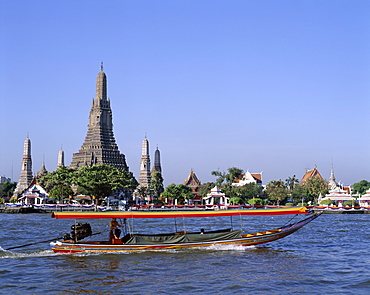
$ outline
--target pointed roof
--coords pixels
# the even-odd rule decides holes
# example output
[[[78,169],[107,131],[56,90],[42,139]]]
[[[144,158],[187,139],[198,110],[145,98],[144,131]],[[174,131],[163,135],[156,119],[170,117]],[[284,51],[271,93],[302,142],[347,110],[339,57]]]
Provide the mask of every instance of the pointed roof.
[[[106,100],[107,98],[107,80],[106,75],[103,71],[103,63],[101,63],[101,70],[98,74],[96,82],[96,95],[95,99]]]
[[[41,169],[37,172],[36,177],[39,177],[37,178],[44,176],[48,173],[47,169],[46,169],[44,161],[43,161]]]
[[[303,183],[307,181],[307,180],[312,178],[313,177],[318,177],[324,180],[320,173],[319,172],[317,168],[318,167],[314,167],[314,169],[310,170],[306,170],[306,171],[304,175],[302,178],[301,183]]]
[[[44,188],[39,184],[36,177],[34,177],[32,181],[24,192],[19,196],[18,200],[20,200],[26,197],[35,197],[48,198],[48,194]]]
[[[331,170],[331,174],[330,176],[328,185],[329,189],[333,190],[337,188],[338,186],[338,185],[335,180],[334,171],[333,166]]]
[[[184,180],[184,185],[186,185],[192,187],[197,187],[201,185],[201,183],[193,171],[194,170],[191,170],[189,175],[185,181]]]
[[[249,183],[253,183],[257,184],[262,185],[262,172],[260,173],[251,173],[248,171],[247,170],[244,174],[240,175],[240,178],[234,180],[234,181],[232,184],[232,185],[237,186],[242,186]]]

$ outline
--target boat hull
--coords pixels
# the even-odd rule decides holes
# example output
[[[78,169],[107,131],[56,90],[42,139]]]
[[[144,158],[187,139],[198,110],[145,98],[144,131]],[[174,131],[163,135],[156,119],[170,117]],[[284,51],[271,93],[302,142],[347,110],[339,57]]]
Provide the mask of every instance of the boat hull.
[[[123,252],[146,251],[150,250],[154,251],[161,250],[173,250],[193,248],[206,247],[217,245],[248,246],[263,244],[271,242],[285,237],[293,233],[311,221],[318,217],[321,213],[317,213],[299,222],[277,229],[255,233],[240,235],[240,238],[235,239],[201,242],[182,243],[170,244],[153,244],[149,245],[139,244],[109,244],[105,242],[93,242],[73,243],[65,241],[57,241],[51,243],[51,249],[57,253],[70,253],[93,252]]]

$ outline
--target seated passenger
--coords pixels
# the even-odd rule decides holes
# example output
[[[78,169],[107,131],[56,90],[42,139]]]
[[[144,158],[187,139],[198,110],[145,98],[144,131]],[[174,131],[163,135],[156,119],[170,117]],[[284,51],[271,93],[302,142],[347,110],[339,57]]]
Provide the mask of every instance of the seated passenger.
[[[121,232],[121,230],[117,227],[124,227],[124,225],[119,224],[116,220],[116,218],[112,218],[112,220],[110,222],[110,239],[119,239]]]

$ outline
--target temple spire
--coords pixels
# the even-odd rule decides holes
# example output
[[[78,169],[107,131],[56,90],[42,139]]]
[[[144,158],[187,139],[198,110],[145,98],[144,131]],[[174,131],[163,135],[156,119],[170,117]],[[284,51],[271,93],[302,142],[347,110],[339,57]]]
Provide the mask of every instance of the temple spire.
[[[149,146],[149,142],[147,139],[146,134],[145,137],[142,143],[142,153],[140,165],[140,172],[139,183],[141,186],[148,187],[149,189],[151,178],[150,169],[150,165]]]
[[[126,162],[125,155],[120,153],[114,137],[113,128],[112,109],[111,111],[110,102],[107,98],[107,79],[105,73],[102,71],[98,73],[96,83],[96,96],[90,110],[88,128],[84,143],[78,153],[74,153],[70,167],[75,169],[82,166],[89,166],[95,164],[103,165],[104,164],[113,166],[121,170],[129,170]],[[101,70],[103,70],[103,64],[101,64]]]
[[[22,160],[22,166],[20,174],[20,177],[15,190],[13,194],[15,197],[22,193],[28,187],[31,182],[33,178],[32,168],[31,147],[31,142],[29,138],[29,135],[27,133],[27,137],[24,143],[23,157]]]
[[[151,173],[153,174],[153,173],[157,171],[161,173],[162,173],[160,157],[160,152],[158,148],[158,146],[157,146],[154,157],[154,163],[153,168]]]
[[[57,166],[58,168],[62,166],[65,166],[64,161],[64,152],[62,146],[60,150],[58,153],[58,162]]]
[[[106,75],[103,71],[103,63],[101,63],[101,70],[98,74],[96,82],[96,93],[95,100],[106,100],[107,98],[107,80]]]

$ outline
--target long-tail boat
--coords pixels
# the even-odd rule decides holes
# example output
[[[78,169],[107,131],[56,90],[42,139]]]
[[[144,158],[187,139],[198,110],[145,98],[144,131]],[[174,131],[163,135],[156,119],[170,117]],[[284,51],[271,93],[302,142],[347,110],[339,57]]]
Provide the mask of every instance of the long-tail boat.
[[[252,233],[244,233],[240,230],[224,229],[209,231],[189,232],[185,231],[162,234],[136,234],[132,232],[126,234],[120,239],[110,238],[104,241],[79,241],[82,239],[94,235],[89,224],[76,223],[72,226],[72,230],[71,234],[66,234],[63,238],[51,243],[51,247],[54,252],[63,253],[96,252],[115,252],[128,251],[159,250],[178,249],[200,247],[205,247],[215,245],[224,245],[247,246],[268,243],[285,237],[293,233],[318,217],[322,213],[309,213],[305,207],[290,207],[292,208],[264,209],[193,211],[119,211],[97,212],[56,212],[52,213],[52,217],[59,219],[104,219],[119,218],[123,219],[150,218],[166,218],[209,217],[234,216],[257,215],[272,215],[305,214],[309,216],[295,223],[292,223],[279,228]]]

